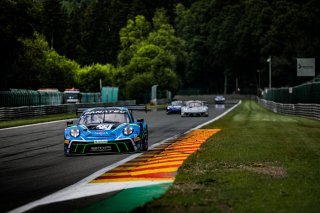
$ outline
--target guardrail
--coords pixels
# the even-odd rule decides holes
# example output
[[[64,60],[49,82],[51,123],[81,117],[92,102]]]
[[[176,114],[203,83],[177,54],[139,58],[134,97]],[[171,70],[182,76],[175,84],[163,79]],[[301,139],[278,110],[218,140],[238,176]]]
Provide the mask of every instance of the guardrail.
[[[67,113],[76,113],[77,109],[80,108],[102,107],[113,106],[122,106],[135,105],[137,101],[133,100],[129,100],[125,101],[120,101],[116,103],[87,103],[71,104],[51,105],[33,106],[11,107],[0,107],[0,121],[4,121],[9,120],[21,118],[35,117],[39,116],[52,114]]]
[[[276,113],[278,113],[294,115],[309,117],[313,118],[320,119],[320,104],[300,104],[302,103],[294,104],[288,104],[278,103],[271,101],[270,101],[263,99],[258,98],[258,103]]]

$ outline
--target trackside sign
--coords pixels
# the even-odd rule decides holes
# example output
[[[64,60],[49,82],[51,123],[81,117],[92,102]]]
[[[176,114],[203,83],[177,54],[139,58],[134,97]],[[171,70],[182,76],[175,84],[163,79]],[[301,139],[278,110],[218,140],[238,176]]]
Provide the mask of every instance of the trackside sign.
[[[297,58],[297,76],[315,76],[315,58]]]

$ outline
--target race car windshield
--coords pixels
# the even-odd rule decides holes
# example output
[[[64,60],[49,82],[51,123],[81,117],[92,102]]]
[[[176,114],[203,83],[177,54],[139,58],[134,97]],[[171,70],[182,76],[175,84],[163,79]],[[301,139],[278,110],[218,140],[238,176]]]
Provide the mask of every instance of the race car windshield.
[[[104,113],[95,113],[85,114],[82,116],[81,117],[79,121],[79,125],[99,124],[104,123],[129,123],[129,118],[127,113],[110,113],[106,112]]]
[[[191,102],[190,104],[189,102],[189,107],[201,107],[202,105],[202,103],[198,102]]]
[[[172,102],[172,105],[175,106],[182,106],[183,105],[182,102],[179,101],[176,101]]]

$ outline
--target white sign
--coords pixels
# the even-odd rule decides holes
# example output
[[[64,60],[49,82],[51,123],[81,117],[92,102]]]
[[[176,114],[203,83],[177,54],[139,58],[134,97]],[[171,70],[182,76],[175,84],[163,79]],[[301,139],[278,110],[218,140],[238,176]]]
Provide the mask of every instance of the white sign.
[[[151,89],[151,102],[156,105],[157,105],[157,89],[158,85],[153,85]]]
[[[315,58],[297,58],[297,76],[315,76]]]

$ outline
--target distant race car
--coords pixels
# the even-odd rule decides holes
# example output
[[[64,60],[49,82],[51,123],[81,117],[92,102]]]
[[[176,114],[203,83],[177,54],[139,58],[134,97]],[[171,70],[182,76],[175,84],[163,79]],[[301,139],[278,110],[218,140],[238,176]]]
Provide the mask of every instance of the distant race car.
[[[181,117],[190,116],[206,116],[206,118],[209,114],[208,112],[208,108],[205,104],[205,102],[195,100],[197,101],[187,101],[183,107],[181,109]]]
[[[171,104],[166,107],[166,110],[167,114],[176,113],[181,113],[181,108],[184,104],[183,101],[172,101]]]
[[[215,104],[224,104],[225,102],[225,97],[223,96],[217,96],[214,98]]]
[[[148,128],[144,119],[139,119],[135,121],[131,112],[127,107],[99,107],[97,108],[91,108],[84,110],[77,122],[76,125],[69,126],[65,129],[64,138],[64,154],[67,156],[78,154],[82,155],[87,154],[110,153],[135,152],[145,151],[148,150]]]

